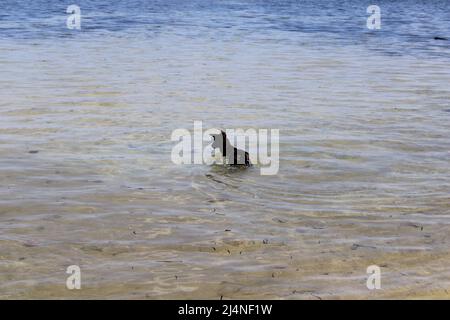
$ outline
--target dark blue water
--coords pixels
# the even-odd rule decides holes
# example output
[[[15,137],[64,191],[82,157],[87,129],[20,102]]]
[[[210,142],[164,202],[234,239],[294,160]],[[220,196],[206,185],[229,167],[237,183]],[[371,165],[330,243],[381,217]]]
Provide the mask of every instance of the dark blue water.
[[[184,36],[188,39],[194,37],[206,37],[226,39],[237,36],[242,37],[242,41],[260,38],[270,41],[285,41],[300,45],[308,44],[357,45],[392,55],[413,54],[411,55],[448,57],[450,52],[450,41],[436,40],[435,36],[450,39],[450,1],[421,1],[417,0],[387,1],[323,1],[226,1],[186,0],[152,1],[140,0],[112,1],[102,0],[98,1],[80,0],[73,3],[81,8],[82,16],[82,31],[76,31],[66,29],[67,6],[72,3],[53,0],[47,1],[43,0],[27,1],[2,0],[0,4],[0,39],[14,39],[18,41],[47,39],[74,38],[90,40],[100,37],[155,37],[170,33]],[[381,30],[372,31],[366,28],[367,6],[375,4],[381,8]]]

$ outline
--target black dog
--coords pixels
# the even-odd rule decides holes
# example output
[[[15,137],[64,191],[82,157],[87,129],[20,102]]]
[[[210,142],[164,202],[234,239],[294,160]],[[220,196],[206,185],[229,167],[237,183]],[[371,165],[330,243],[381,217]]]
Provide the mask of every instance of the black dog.
[[[247,166],[245,167],[251,166],[251,164],[248,152],[238,149],[231,145],[227,137],[225,132],[221,130],[221,134],[211,134],[214,140],[212,147],[213,149],[219,148],[222,155],[226,160],[226,164],[233,166]]]

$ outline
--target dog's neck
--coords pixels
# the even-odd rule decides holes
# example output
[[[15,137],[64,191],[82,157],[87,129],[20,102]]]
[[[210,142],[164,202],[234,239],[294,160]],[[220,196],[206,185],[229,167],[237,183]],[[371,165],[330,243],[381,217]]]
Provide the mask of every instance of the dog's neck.
[[[219,147],[221,153],[223,157],[226,157],[227,155],[227,150],[233,150],[234,148],[229,141],[228,138],[225,137],[225,139],[223,139],[223,143]]]

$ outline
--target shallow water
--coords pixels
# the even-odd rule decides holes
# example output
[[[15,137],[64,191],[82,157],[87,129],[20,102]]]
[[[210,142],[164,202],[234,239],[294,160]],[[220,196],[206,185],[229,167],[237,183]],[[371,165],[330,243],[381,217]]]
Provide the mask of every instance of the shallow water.
[[[109,6],[109,1],[77,1],[84,15],[80,32],[65,29],[66,6],[56,1],[1,1],[0,10],[0,298],[279,298],[283,299],[372,298],[450,298],[450,162],[450,69],[450,42],[434,40],[435,35],[450,38],[450,15],[447,1],[379,2],[382,12],[382,30],[370,32],[365,26],[367,4],[354,1],[294,2],[127,1]],[[276,176],[261,176],[258,167],[234,171],[203,165],[176,165],[171,162],[171,132],[181,127],[193,131],[193,121],[203,121],[203,128],[271,128],[280,129],[280,170]],[[382,268],[382,290],[368,291],[366,268],[374,263]],[[65,289],[68,265],[80,265],[82,272],[82,290]]]

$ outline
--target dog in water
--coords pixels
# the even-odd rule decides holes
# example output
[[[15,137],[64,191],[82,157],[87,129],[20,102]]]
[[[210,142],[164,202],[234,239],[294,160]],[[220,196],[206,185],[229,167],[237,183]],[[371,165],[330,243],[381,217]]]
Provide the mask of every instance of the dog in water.
[[[221,130],[221,134],[210,134],[213,138],[212,148],[214,149],[218,148],[222,155],[225,160],[225,164],[232,166],[243,166],[247,167],[251,166],[250,158],[249,153],[243,150],[238,149],[231,145],[227,137],[225,132]]]

